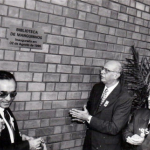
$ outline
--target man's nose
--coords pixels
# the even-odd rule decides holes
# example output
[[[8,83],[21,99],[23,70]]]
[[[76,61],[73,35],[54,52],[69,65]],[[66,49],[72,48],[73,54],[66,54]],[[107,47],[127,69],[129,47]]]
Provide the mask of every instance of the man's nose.
[[[102,69],[101,72],[101,74],[105,73],[104,69]]]
[[[5,100],[10,101],[11,99],[10,94],[8,94],[5,98]]]

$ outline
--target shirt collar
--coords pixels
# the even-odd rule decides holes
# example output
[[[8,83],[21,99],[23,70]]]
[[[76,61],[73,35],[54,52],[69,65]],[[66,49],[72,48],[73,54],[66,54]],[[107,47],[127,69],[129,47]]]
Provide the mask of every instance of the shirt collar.
[[[0,112],[4,112],[4,108],[0,107]]]
[[[112,86],[108,88],[108,87],[105,86],[104,90],[107,88],[109,92],[110,91],[111,91],[119,84],[119,80],[117,83]]]

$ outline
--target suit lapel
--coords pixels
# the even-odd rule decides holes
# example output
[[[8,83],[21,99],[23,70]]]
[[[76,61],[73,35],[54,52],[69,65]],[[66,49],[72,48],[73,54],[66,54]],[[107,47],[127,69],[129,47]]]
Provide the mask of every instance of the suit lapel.
[[[98,109],[97,113],[101,112],[103,109],[105,109],[108,105],[110,105],[116,101],[118,96],[119,96],[120,90],[121,89],[121,85],[119,84],[117,85],[117,87],[115,87],[115,89],[109,95],[106,99],[103,104],[99,107],[99,109]],[[107,101],[107,102],[106,102]],[[107,104],[106,104],[107,103]]]
[[[96,100],[95,104],[95,108],[94,111],[95,109],[94,114],[98,111],[101,100],[101,96],[103,92],[105,85],[103,84],[97,91],[95,98],[95,102]]]

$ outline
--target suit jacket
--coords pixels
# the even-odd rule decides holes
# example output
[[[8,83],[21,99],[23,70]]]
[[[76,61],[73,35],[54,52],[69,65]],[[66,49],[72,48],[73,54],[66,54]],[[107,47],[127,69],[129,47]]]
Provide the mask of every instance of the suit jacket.
[[[88,128],[86,134],[85,140],[83,148],[85,150],[120,150],[121,134],[121,130],[123,129],[127,122],[129,117],[131,106],[132,100],[130,96],[128,94],[127,90],[119,84],[115,88],[106,99],[104,103],[99,107],[100,102],[101,100],[101,96],[105,86],[103,83],[97,83],[93,88],[91,92],[89,100],[87,104],[87,108],[89,112],[92,117],[90,124],[88,124]]]
[[[0,136],[0,150],[29,150],[29,145],[28,141],[22,141],[22,139],[19,133],[18,126],[16,120],[13,115],[10,109],[8,108],[7,110],[11,116],[13,119],[14,117],[14,127],[15,131],[14,132],[15,141],[12,145],[10,138],[9,132],[7,127],[5,123],[5,128],[1,131]],[[2,118],[1,114],[0,117],[1,118]]]
[[[141,130],[141,129],[145,129],[148,128],[148,125],[150,117],[150,110],[148,109],[138,109],[140,110],[136,110],[133,115],[132,119],[128,126],[125,130],[124,129],[123,136],[125,141],[127,137],[136,134],[140,135],[142,133]],[[150,132],[149,134],[145,136],[145,139],[141,145],[137,146],[132,146],[131,150],[132,149],[137,150],[150,150]]]

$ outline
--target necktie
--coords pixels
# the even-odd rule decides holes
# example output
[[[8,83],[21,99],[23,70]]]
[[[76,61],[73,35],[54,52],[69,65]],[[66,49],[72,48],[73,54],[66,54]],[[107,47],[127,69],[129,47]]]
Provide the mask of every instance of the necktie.
[[[5,118],[12,130],[14,136],[14,129],[11,123],[10,119],[10,115],[9,115],[7,110],[5,108],[4,112],[4,116]]]
[[[10,117],[6,109],[4,111],[4,116],[6,120],[9,124],[11,127]]]
[[[101,101],[100,106],[103,104],[107,96],[108,90],[107,88],[106,88],[101,97]]]

